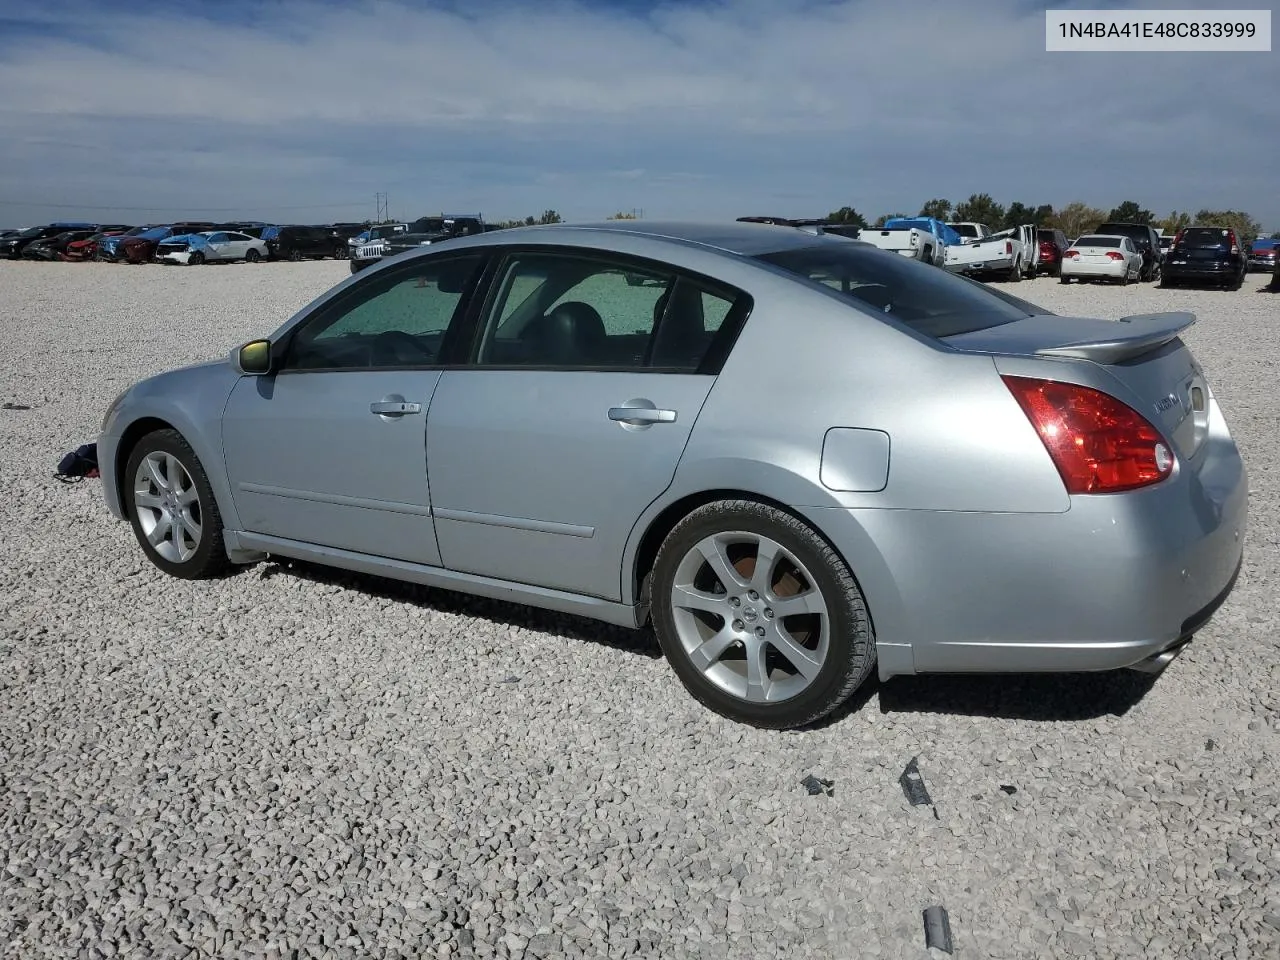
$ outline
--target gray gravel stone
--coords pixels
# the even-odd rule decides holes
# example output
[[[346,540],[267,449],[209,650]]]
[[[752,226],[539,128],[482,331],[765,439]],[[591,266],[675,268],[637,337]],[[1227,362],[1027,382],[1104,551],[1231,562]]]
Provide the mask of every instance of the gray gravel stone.
[[[929,903],[946,903],[959,956],[1273,956],[1280,952],[1280,667],[1274,655],[1280,556],[1280,406],[1273,388],[1280,355],[1280,299],[1256,292],[1255,277],[1238,293],[1069,286],[1045,279],[1004,288],[1061,313],[1108,316],[1186,308],[1201,318],[1185,337],[1201,360],[1249,464],[1252,499],[1247,560],[1235,595],[1151,689],[1130,676],[900,679],[870,693],[871,701],[823,728],[785,736],[723,723],[687,697],[646,636],[523,608],[291,564],[264,564],[211,584],[168,579],[143,560],[127,527],[108,519],[97,481],[63,487],[49,476],[62,453],[95,437],[103,409],[137,377],[208,358],[267,331],[346,274],[346,264],[325,262],[189,268],[0,262],[1,400],[33,408],[0,410],[0,940],[21,958],[242,956],[283,957],[832,957],[926,957],[919,917]],[[940,818],[911,816],[896,777],[917,754]],[[812,770],[837,780],[834,797],[809,798],[796,784]]]

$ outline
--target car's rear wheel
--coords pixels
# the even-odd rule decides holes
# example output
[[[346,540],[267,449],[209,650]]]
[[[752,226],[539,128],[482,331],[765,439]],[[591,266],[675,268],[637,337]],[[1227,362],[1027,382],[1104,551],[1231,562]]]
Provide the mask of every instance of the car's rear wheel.
[[[249,263],[256,263],[260,261],[261,255],[257,249],[250,248],[246,253],[245,260]]]
[[[1007,279],[1012,282],[1020,282],[1023,278],[1023,266],[1020,258],[1015,258],[1014,263],[1009,272]]]
[[[152,432],[141,439],[130,453],[125,470],[125,498],[135,536],[149,560],[164,572],[185,579],[203,579],[221,575],[231,565],[225,551],[221,518],[207,475],[193,450],[182,435],[174,430],[166,429]]]
[[[655,561],[650,591],[654,629],[667,660],[688,691],[700,702],[718,714],[754,726],[776,729],[797,728],[821,719],[846,700],[870,673],[875,661],[875,638],[861,591],[842,559],[823,538],[798,518],[770,506],[746,499],[705,504],[683,519],[666,538]]]
[[[188,265],[202,265],[205,261],[205,256],[202,252],[196,251],[189,254]]]
[[[301,252],[295,248],[290,251],[288,255],[288,259],[295,262],[300,261],[303,259]]]

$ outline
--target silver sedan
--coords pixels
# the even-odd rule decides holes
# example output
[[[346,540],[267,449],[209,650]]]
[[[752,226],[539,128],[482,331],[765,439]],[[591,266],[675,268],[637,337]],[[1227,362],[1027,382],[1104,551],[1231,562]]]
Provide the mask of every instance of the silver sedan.
[[[181,578],[203,578],[277,554],[654,630],[674,673],[703,705],[737,721],[778,729],[807,725],[835,709],[871,674],[1163,669],[1228,596],[1241,563],[1247,501],[1245,469],[1218,404],[1180,334],[1195,317],[1154,313],[1116,321],[1058,316],[1004,293],[856,242],[777,225],[619,222],[512,229],[459,239],[390,259],[337,285],[272,332],[216,361],[140,381],[107,409],[98,446],[106,503],[159,568]]]

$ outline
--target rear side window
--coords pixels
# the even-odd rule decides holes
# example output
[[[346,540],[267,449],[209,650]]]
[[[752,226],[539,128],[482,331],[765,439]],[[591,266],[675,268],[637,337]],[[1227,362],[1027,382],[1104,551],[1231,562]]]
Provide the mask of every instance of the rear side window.
[[[1016,298],[996,295],[982,284],[906,258],[853,244],[831,242],[760,255],[756,258],[842,294],[861,307],[890,317],[927,337],[942,338],[986,329],[1032,316],[1050,313]]]

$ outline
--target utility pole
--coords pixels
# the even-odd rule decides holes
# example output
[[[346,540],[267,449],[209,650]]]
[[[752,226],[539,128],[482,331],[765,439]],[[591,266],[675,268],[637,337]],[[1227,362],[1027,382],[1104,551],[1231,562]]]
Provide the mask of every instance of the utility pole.
[[[389,203],[387,193],[383,192],[375,193],[376,208],[375,223],[379,223],[390,219],[389,214]]]

